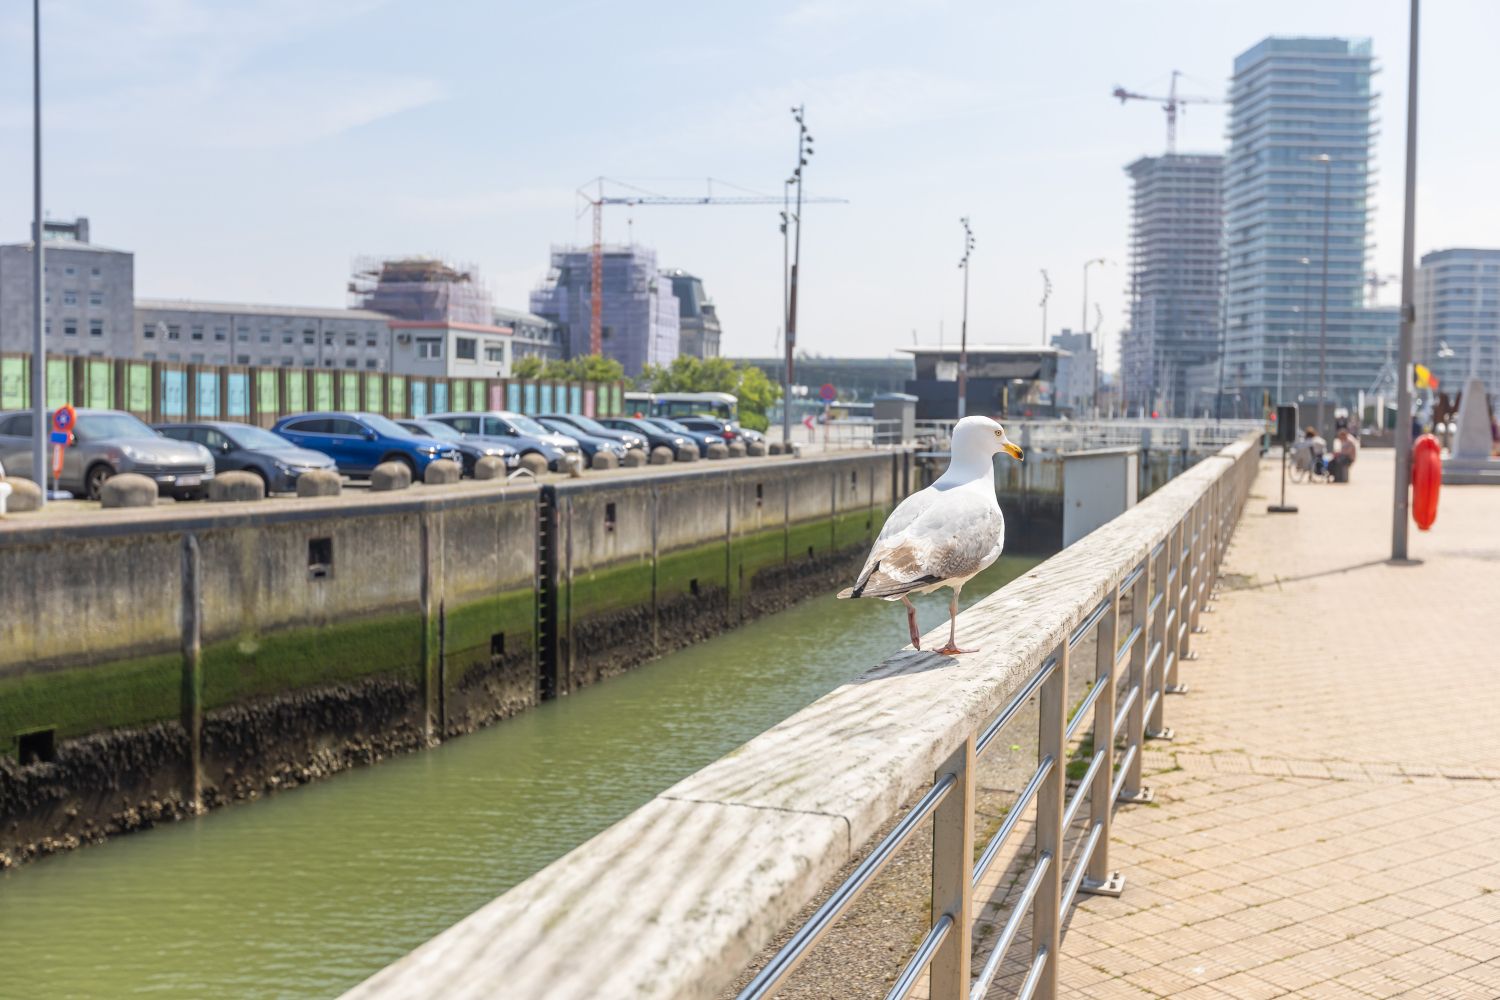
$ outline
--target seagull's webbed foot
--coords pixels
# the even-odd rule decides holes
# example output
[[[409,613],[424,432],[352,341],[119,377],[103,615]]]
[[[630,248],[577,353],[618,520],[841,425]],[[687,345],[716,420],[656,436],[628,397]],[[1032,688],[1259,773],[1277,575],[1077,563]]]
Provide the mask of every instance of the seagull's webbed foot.
[[[933,651],[940,655],[952,655],[976,653],[980,651],[978,648],[960,648],[951,641],[942,647]]]

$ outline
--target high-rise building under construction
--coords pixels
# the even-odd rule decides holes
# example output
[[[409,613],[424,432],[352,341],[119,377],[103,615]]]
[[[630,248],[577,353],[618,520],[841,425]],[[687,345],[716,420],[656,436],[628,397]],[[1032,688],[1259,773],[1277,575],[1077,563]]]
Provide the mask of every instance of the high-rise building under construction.
[[[1125,168],[1133,185],[1130,250],[1129,325],[1123,336],[1121,366],[1125,406],[1128,412],[1182,416],[1200,412],[1213,401],[1189,398],[1188,371],[1217,359],[1222,321],[1224,260],[1222,179],[1224,159],[1220,155],[1171,154],[1140,158]]]
[[[655,251],[641,246],[603,246],[601,298],[601,341],[604,356],[620,361],[628,377],[639,375],[645,365],[669,365],[679,354],[679,309],[670,280],[659,273]],[[543,285],[530,294],[530,311],[562,326],[570,357],[585,356],[590,349],[591,287],[591,252],[589,248],[553,248],[549,271]]]

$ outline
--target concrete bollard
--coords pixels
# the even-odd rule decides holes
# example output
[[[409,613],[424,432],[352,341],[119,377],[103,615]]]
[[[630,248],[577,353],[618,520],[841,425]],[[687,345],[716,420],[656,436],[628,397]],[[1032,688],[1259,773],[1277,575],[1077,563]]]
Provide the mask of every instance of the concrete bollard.
[[[727,443],[727,454],[729,458],[741,458],[747,456],[747,447],[744,442],[738,440]]]
[[[696,461],[701,457],[701,453],[696,445],[690,443],[677,450],[676,455],[676,460],[680,462],[692,462]]]
[[[612,451],[600,450],[595,453],[592,462],[591,467],[596,470],[608,470],[617,468],[619,465],[619,458]]]
[[[101,499],[103,508],[147,507],[155,504],[158,497],[158,488],[156,482],[143,475],[128,473],[110,477],[104,483],[101,490]]]
[[[304,497],[341,496],[342,482],[340,475],[332,470],[322,469],[313,469],[299,475],[296,487],[297,496]]]
[[[208,497],[211,502],[240,502],[261,500],[265,498],[265,485],[259,476],[253,473],[241,471],[224,471],[209,483]]]
[[[674,455],[673,450],[665,446],[659,446],[652,448],[649,459],[649,464],[654,465],[666,465],[671,463],[674,459]]]
[[[764,457],[767,453],[767,447],[764,441],[750,441],[746,446],[747,455],[750,457]]]
[[[11,489],[11,493],[7,502],[7,510],[11,513],[18,513],[34,511],[40,509],[42,496],[41,488],[32,481],[18,478],[8,478],[4,481]]]
[[[496,456],[485,456],[476,461],[474,475],[475,480],[484,480],[505,479],[507,471],[504,460]]]
[[[412,481],[412,472],[410,466],[399,460],[379,463],[371,472],[370,487],[371,491],[389,491],[410,488]]]
[[[534,476],[540,476],[548,471],[548,463],[545,457],[538,453],[533,452],[522,456],[520,466],[526,469]]]
[[[438,459],[429,463],[424,471],[423,479],[424,485],[446,485],[458,482],[462,475],[462,468],[460,464],[451,460],[443,459]]]
[[[785,449],[783,442],[779,441],[774,441],[769,443],[768,452],[771,455],[780,455],[784,453]]]
[[[631,468],[636,468],[646,465],[648,461],[648,457],[645,451],[639,448],[629,448],[621,462],[622,467]]]
[[[722,443],[715,442],[708,445],[704,457],[709,460],[722,460],[729,457],[730,452],[728,447]]]

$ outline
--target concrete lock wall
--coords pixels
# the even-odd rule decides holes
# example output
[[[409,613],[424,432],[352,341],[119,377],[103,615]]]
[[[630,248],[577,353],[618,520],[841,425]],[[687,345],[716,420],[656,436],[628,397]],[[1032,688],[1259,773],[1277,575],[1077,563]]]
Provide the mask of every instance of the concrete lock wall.
[[[272,507],[102,512],[88,523],[13,525],[0,538],[0,733],[0,866],[311,779],[468,732],[804,597],[834,589],[856,570],[911,472],[907,454],[886,452],[770,463],[701,465],[535,485],[466,484],[441,493],[287,500]]]

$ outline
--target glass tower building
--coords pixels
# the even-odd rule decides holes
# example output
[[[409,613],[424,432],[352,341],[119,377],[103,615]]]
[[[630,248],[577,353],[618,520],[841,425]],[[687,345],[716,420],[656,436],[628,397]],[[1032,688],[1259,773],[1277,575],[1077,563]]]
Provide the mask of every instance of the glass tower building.
[[[1326,349],[1326,381],[1329,406],[1352,405],[1360,391],[1369,390],[1387,376],[1399,320],[1395,309],[1366,309],[1363,297],[1370,235],[1371,156],[1376,124],[1372,78],[1376,70],[1369,40],[1271,37],[1236,57],[1230,93],[1229,150],[1224,177],[1227,267],[1226,391],[1239,396],[1240,413],[1258,414],[1261,403],[1300,401],[1308,423],[1318,399],[1320,354]]]
[[[1416,318],[1416,358],[1439,376],[1441,389],[1452,395],[1462,390],[1469,376],[1482,379],[1489,394],[1500,394],[1500,249],[1453,248],[1424,254],[1416,278],[1415,296]]]

